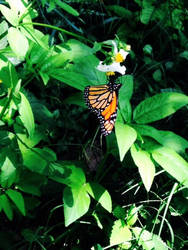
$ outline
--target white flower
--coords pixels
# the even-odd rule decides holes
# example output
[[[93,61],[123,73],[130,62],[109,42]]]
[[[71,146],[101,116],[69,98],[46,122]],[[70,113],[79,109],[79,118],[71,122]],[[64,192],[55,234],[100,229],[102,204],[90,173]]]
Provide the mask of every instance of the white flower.
[[[103,61],[100,61],[99,65],[97,67],[98,70],[107,73],[107,75],[111,75],[116,74],[113,72],[117,72],[123,75],[124,75],[126,71],[126,67],[125,66],[121,66],[120,63],[122,63],[126,58],[129,53],[123,49],[120,49],[118,52],[118,48],[117,45],[115,41],[112,41],[112,44],[114,48],[113,52],[112,63],[108,65],[104,64],[103,65]],[[129,49],[130,51],[130,47],[129,45]]]
[[[120,63],[116,62],[114,62],[111,64],[110,65],[102,64],[104,62],[100,61],[99,65],[97,67],[98,70],[104,72],[117,72],[123,75],[125,74],[126,68],[125,66],[121,66]]]
[[[125,51],[124,49],[120,49],[118,52],[118,50],[116,42],[112,41],[112,43],[114,47],[114,57],[116,62],[120,62],[119,63],[124,61],[129,53],[130,52]]]

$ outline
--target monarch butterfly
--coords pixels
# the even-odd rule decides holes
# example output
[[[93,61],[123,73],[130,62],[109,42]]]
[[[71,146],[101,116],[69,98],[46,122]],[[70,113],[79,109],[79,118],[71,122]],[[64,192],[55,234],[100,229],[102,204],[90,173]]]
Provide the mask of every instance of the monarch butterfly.
[[[90,110],[96,114],[100,122],[101,130],[102,135],[106,136],[110,134],[112,132],[115,122],[117,114],[118,96],[118,92],[121,86],[121,84],[117,84],[109,82],[110,83],[102,85],[94,86],[87,86],[84,91],[84,96],[86,103]]]

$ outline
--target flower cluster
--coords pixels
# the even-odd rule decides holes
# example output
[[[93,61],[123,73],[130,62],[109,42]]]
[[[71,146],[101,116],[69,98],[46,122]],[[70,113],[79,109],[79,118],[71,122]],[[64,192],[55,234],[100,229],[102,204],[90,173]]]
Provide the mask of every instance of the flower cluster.
[[[101,60],[99,64],[97,67],[98,70],[104,72],[106,72],[107,75],[115,75],[115,72],[117,72],[123,75],[124,75],[126,71],[126,67],[121,65],[120,63],[122,63],[126,58],[129,53],[128,51],[130,51],[130,45],[127,45],[125,49],[127,50],[122,49],[122,48],[118,51],[117,45],[115,41],[112,41],[113,47],[114,45],[114,50],[111,64],[104,64],[103,60],[102,62]]]

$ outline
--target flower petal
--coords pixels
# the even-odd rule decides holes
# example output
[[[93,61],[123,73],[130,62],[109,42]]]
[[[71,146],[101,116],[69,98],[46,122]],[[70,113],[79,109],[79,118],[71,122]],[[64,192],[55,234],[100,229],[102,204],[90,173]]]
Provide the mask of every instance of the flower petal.
[[[127,56],[127,55],[130,53],[122,49],[120,49],[119,53],[121,54],[124,60],[125,60]]]
[[[103,65],[101,61],[97,67],[98,70],[104,72],[111,72],[109,71],[113,72],[117,72],[123,75],[125,74],[126,68],[125,66],[121,66],[120,63],[115,62],[109,65],[104,64]]]

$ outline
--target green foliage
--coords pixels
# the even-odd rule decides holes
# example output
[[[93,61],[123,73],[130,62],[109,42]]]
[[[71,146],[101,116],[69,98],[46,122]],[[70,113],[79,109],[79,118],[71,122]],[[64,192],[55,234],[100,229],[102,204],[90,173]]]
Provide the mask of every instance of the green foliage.
[[[168,249],[168,246],[162,241],[160,237],[156,235],[149,232],[148,231],[138,227],[134,227],[133,230],[134,234],[138,241],[138,245],[140,245],[142,246],[144,250],[149,250],[154,248],[155,249],[160,249],[164,250]]]
[[[178,93],[161,93],[149,98],[148,98],[139,104],[135,109],[133,114],[135,122],[141,124],[150,123],[164,118],[172,114],[182,107],[188,104],[188,97],[182,94]],[[160,108],[160,113],[159,111]]]
[[[155,166],[152,161],[149,153],[143,150],[139,150],[137,151],[136,147],[133,145],[131,148],[131,154],[135,163],[137,166],[142,179],[144,185],[147,191],[149,191],[153,182],[153,181],[155,174]]]
[[[51,0],[34,1],[8,0],[0,2],[0,11],[2,15],[0,21],[0,208],[2,223],[0,233],[1,249],[32,249],[61,248],[65,246],[69,249],[101,249],[105,248],[122,249],[180,249],[187,248],[186,238],[187,224],[186,218],[187,204],[188,171],[187,108],[188,101],[185,68],[188,56],[187,38],[185,34],[186,22],[185,4],[181,1],[134,0],[130,3],[125,1],[91,1],[73,0],[69,1]],[[118,114],[115,126],[115,132],[105,138],[99,138],[97,123],[84,104],[83,91],[86,86],[106,84],[108,80],[122,83],[118,97]],[[110,62],[114,59],[113,38],[119,46],[130,53],[122,64],[126,69],[126,75],[107,77],[105,73],[97,70],[98,63],[105,60]],[[181,221],[181,229],[174,226]]]

